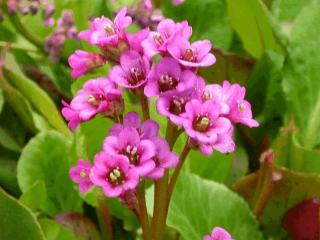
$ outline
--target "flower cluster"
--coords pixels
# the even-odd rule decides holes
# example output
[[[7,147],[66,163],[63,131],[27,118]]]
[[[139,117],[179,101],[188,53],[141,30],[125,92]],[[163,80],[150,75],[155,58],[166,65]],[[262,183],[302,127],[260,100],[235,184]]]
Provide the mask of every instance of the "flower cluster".
[[[161,178],[164,174],[165,169],[175,167],[178,163],[178,156],[171,151],[168,143],[158,135],[159,127],[157,123],[152,120],[148,120],[142,123],[138,115],[134,112],[130,112],[125,116],[122,124],[114,124],[110,130],[109,135],[104,141],[103,146],[103,150],[95,156],[93,166],[83,160],[79,160],[76,167],[71,168],[70,173],[71,179],[75,182],[79,183],[79,192],[86,192],[91,186],[95,185],[101,187],[105,195],[109,197],[118,197],[125,194],[128,191],[134,191],[138,184],[140,178],[147,178],[156,180]]]
[[[72,171],[73,179],[81,185],[85,184],[82,190],[88,186],[88,181],[102,188],[107,196],[119,196],[129,190],[133,190],[137,185],[142,177],[157,179],[162,177],[166,168],[171,168],[176,166],[178,159],[164,139],[158,136],[158,124],[152,120],[147,120],[148,114],[143,114],[146,121],[142,124],[136,112],[127,114],[122,121],[125,104],[121,96],[123,90],[129,91],[140,99],[144,113],[148,110],[148,98],[156,98],[156,106],[159,114],[167,117],[171,124],[175,125],[178,132],[184,131],[189,137],[188,143],[190,147],[198,149],[204,154],[209,155],[215,150],[225,153],[234,151],[235,145],[233,138],[234,124],[239,123],[252,127],[258,127],[258,122],[252,119],[251,104],[245,100],[245,88],[237,84],[231,84],[226,80],[222,85],[212,84],[206,85],[204,79],[196,73],[199,68],[213,65],[217,60],[211,52],[212,48],[210,41],[206,40],[191,42],[192,30],[187,21],[177,23],[170,19],[163,19],[157,26],[155,31],[151,31],[147,28],[143,29],[136,33],[127,33],[126,28],[132,24],[132,18],[127,15],[127,9],[120,10],[113,21],[105,17],[96,18],[91,23],[89,29],[79,32],[79,38],[84,40],[100,49],[100,53],[93,53],[77,50],[69,59],[73,77],[78,77],[108,62],[114,64],[107,77],[89,80],[77,94],[70,104],[64,103],[62,114],[69,121],[69,126],[73,131],[82,122],[89,120],[99,113],[111,119],[116,123],[112,128],[103,145],[103,151],[95,156],[94,165],[88,173],[82,162]]]
[[[57,22],[57,26],[53,31],[50,36],[47,37],[45,41],[45,51],[49,54],[49,58],[54,62],[58,62],[63,49],[64,44],[67,38],[68,39],[76,40],[78,39],[77,34],[77,30],[74,23],[73,12],[70,10],[64,10],[61,15]],[[55,24],[54,23],[54,20],[52,19],[53,22],[47,23],[51,25]]]
[[[38,9],[42,9],[42,14],[45,26],[51,26],[54,22],[53,15],[55,11],[54,7],[51,3],[46,0],[32,0],[28,1],[24,0],[8,0],[7,3],[8,13],[12,15],[14,15],[18,12],[24,15],[30,14],[35,15],[40,10]],[[2,14],[0,11],[0,16],[2,16]]]

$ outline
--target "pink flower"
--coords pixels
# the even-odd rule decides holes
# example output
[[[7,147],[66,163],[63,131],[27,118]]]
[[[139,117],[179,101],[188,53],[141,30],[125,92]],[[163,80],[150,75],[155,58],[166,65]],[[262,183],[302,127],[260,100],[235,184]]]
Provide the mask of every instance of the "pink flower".
[[[92,118],[98,113],[102,113],[104,116],[111,117],[118,113],[121,111],[122,101],[121,95],[122,91],[116,88],[115,84],[111,82],[108,78],[97,78],[99,79],[90,80],[84,84],[83,88],[77,92],[77,94],[71,102],[70,105],[64,103],[64,107],[62,110],[62,114],[69,123],[69,127],[73,130],[77,127],[79,123],[90,120]]]
[[[72,181],[79,184],[79,191],[82,193],[86,192],[90,189],[93,184],[89,177],[90,172],[92,167],[89,163],[83,160],[78,160],[77,166],[71,168],[69,172],[70,177]]]
[[[227,133],[219,134],[217,140],[213,143],[206,144],[202,144],[200,143],[198,147],[200,151],[201,152],[205,155],[209,156],[212,155],[213,151],[216,150],[222,153],[229,153],[234,151],[235,149],[235,144],[233,139],[233,135],[234,129],[232,126]]]
[[[126,88],[133,89],[137,88],[145,84],[147,80],[147,76],[150,70],[150,64],[148,60],[143,56],[141,56],[138,52],[134,51],[127,51],[121,55],[120,61],[120,65],[113,67],[110,72],[110,79],[121,86]]]
[[[105,17],[97,18],[92,21],[88,30],[83,31],[79,33],[79,37],[85,40],[89,43],[93,45],[97,45],[102,48],[106,46],[117,46],[120,40],[125,38],[125,30],[132,22],[131,17],[126,16],[127,10],[126,8],[122,8],[118,13],[113,21]]]
[[[213,65],[217,61],[214,55],[210,53],[212,46],[209,40],[205,40],[197,41],[191,44],[190,44],[188,40],[178,35],[171,43],[168,47],[168,50],[172,57],[176,59],[183,65],[187,67],[204,67]]]
[[[112,155],[122,155],[126,156],[129,160],[130,164],[134,167],[139,176],[146,176],[151,171],[155,168],[155,164],[152,159],[155,154],[155,146],[153,142],[149,140],[143,139],[140,138],[139,134],[135,128],[129,127],[123,129],[118,136],[108,136],[105,140],[103,144],[103,150],[108,153]]]
[[[150,73],[147,84],[144,90],[145,95],[148,97],[158,96],[162,94],[173,90],[182,91],[192,88],[195,84],[197,77],[194,73],[188,70],[182,71],[180,65],[176,60],[172,58],[167,57],[159,61],[154,68]]]
[[[140,136],[141,139],[152,139],[158,135],[159,129],[159,124],[152,120],[147,120],[142,123],[141,124],[141,120],[139,116],[136,112],[130,112],[128,113],[127,113],[123,120],[123,124],[114,124],[111,128],[109,132],[109,135],[114,136],[118,136],[123,129],[126,128],[130,127],[135,128],[138,132]]]
[[[132,33],[126,33],[126,37],[128,41],[130,50],[133,50],[138,52],[142,54],[143,54],[143,49],[141,44],[148,36],[150,32],[149,28],[145,28],[136,33],[130,34]]]
[[[224,229],[219,227],[215,227],[212,232],[210,237],[209,235],[204,236],[203,240],[232,240],[232,238],[230,234],[225,230]]]
[[[184,120],[183,115],[185,112],[185,107],[188,102],[193,99],[200,99],[201,92],[205,85],[204,79],[198,76],[193,87],[193,88],[185,90],[180,92],[176,91],[171,91],[165,94],[161,95],[157,101],[156,105],[158,113],[169,118],[174,124],[181,126]]]
[[[167,52],[167,48],[176,35],[178,35],[182,38],[189,39],[192,34],[192,28],[189,26],[187,21],[179,23],[175,23],[172,19],[164,19],[158,24],[157,28],[157,32],[151,32],[148,38],[142,42],[142,46],[145,54],[148,58],[152,58],[154,55],[159,54],[163,55]]]
[[[229,119],[220,116],[221,112],[220,105],[219,103],[212,100],[202,103],[198,100],[194,99],[186,104],[185,109],[183,125],[186,131],[190,138],[197,140],[201,144],[213,144],[217,142],[220,135],[228,133],[232,125]]]
[[[72,69],[71,76],[76,78],[81,76],[94,68],[99,67],[104,65],[106,61],[106,59],[103,55],[96,53],[91,53],[84,51],[80,50],[76,50],[75,53],[70,56],[68,60],[69,64],[70,65]]]
[[[135,189],[139,182],[139,177],[137,172],[135,168],[131,168],[130,162],[127,157],[121,155],[117,155],[111,156],[105,152],[101,152],[95,155],[94,164],[90,174],[90,178],[94,184],[101,187],[104,193],[108,197],[117,197],[129,190]]]
[[[233,122],[236,123],[241,123],[248,126],[249,127],[257,127],[260,125],[259,124],[256,120],[252,119],[252,117],[251,104],[247,101],[244,99],[246,91],[246,89],[238,84],[235,84],[231,85],[228,81],[224,81],[223,86],[224,91],[227,97],[227,104],[229,105],[230,111],[226,116]]]
[[[176,167],[179,161],[178,157],[175,153],[171,152],[169,145],[166,140],[160,137],[157,137],[153,139],[152,140],[156,148],[156,153],[154,157],[153,156],[153,160],[155,163],[155,168],[146,176],[148,177],[156,180],[162,178],[164,174],[165,169],[172,168]]]

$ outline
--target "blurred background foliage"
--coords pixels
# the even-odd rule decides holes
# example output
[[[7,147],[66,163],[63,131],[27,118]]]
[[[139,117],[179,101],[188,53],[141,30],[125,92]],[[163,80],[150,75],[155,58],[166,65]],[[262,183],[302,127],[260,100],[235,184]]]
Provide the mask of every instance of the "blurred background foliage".
[[[320,198],[320,77],[320,0],[187,0],[179,6],[173,6],[170,0],[162,0],[160,6],[164,16],[179,21],[187,19],[193,28],[193,39],[208,39],[212,41],[217,62],[214,66],[201,70],[200,74],[210,83],[220,83],[226,79],[246,86],[248,99],[252,103],[254,115],[261,125],[258,129],[236,128],[237,149],[233,154],[224,155],[217,153],[205,158],[195,151],[190,154],[174,195],[168,218],[168,231],[166,239],[178,239],[178,235],[191,240],[199,239],[215,225],[225,226],[237,240],[280,239],[291,239],[281,225],[288,210],[305,199]],[[13,16],[6,14],[5,1],[1,1],[5,19],[0,24],[0,49],[4,49],[7,43],[12,44],[1,64],[4,73],[0,78],[0,187],[0,239],[47,239],[51,240],[70,239],[100,239],[97,228],[101,230],[103,239],[110,239],[110,235],[103,227],[101,212],[106,206],[112,217],[113,239],[139,239],[140,233],[137,220],[131,212],[121,207],[119,202],[110,199],[95,213],[93,207],[99,206],[94,189],[83,197],[79,195],[69,179],[68,170],[78,159],[92,160],[93,155],[101,149],[101,144],[112,123],[101,116],[81,125],[72,135],[60,114],[61,99],[69,100],[88,79],[107,74],[108,65],[76,80],[71,78],[67,60],[68,56],[79,48],[92,51],[92,46],[69,40],[65,42],[61,58],[56,64],[50,60],[44,50],[44,41],[54,29],[44,27],[40,12],[33,16],[20,14]],[[63,10],[68,9],[73,11],[76,26],[78,30],[86,29],[90,18],[102,15],[112,17],[115,11],[123,6],[132,6],[137,0],[120,0],[115,3],[104,0],[54,0],[55,11],[54,18],[58,18]],[[133,100],[126,94],[126,111],[140,110]],[[273,148],[274,156],[270,162],[259,156],[269,148]],[[157,115],[156,110],[151,108],[152,117],[160,121],[163,130],[167,121]],[[185,136],[181,136],[175,147],[175,151],[180,152]],[[310,234],[308,240],[316,239]]]

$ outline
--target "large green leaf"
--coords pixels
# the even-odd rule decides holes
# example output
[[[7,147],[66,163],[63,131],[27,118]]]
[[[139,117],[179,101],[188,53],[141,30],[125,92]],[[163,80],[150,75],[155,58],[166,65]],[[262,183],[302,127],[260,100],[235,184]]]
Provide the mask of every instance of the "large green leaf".
[[[178,230],[184,239],[189,240],[202,239],[204,235],[210,233],[213,227],[218,226],[224,227],[230,232],[234,239],[241,240],[256,240],[263,239],[258,229],[258,225],[247,204],[238,196],[223,185],[210,181],[202,179],[192,174],[181,174],[173,194],[168,216],[168,225]]]
[[[295,124],[299,130],[301,135],[301,143],[304,147],[311,148],[315,147],[320,141],[320,120],[319,122],[320,114],[320,80],[319,76],[320,56],[319,51],[315,51],[320,43],[320,5],[315,1],[303,10],[296,20],[292,30],[291,37],[289,40],[289,53],[284,70],[283,88],[287,99],[289,108],[288,117],[294,116]]]
[[[185,169],[203,178],[223,183],[226,181],[231,171],[234,154],[222,154],[216,151],[210,156],[204,156],[198,151],[191,151],[185,164]]]
[[[33,215],[30,210],[23,206],[23,205],[0,189],[0,239],[3,240],[43,240],[45,239],[39,224],[36,219]]]
[[[273,33],[268,12],[267,9],[260,0],[227,0],[228,6],[228,11],[231,24],[240,37],[243,43],[244,48],[255,58],[260,58],[263,53],[267,50],[273,50],[281,53],[281,49]]]
[[[46,203],[47,197],[46,188],[45,184],[43,180],[38,180],[25,191],[21,196],[19,200],[22,203],[28,207],[35,212],[38,210],[39,210],[43,209]]]
[[[29,142],[23,150],[18,165],[18,182],[22,192],[26,192],[37,181],[42,180],[45,184],[48,198],[46,203],[45,210],[48,214],[53,215],[57,214],[58,212],[72,210],[80,210],[80,204],[81,202],[78,194],[73,187],[68,175],[69,167],[68,156],[70,152],[70,144],[64,136],[54,131],[41,132]]]
[[[19,75],[9,70],[5,70],[5,75],[10,82],[20,91],[30,102],[43,116],[49,122],[51,126],[68,136],[71,134],[69,130],[52,100],[39,86],[29,79],[22,75]]]
[[[193,40],[208,39],[212,42],[214,47],[221,48],[225,50],[228,50],[232,42],[233,35],[232,30],[227,17],[227,9],[226,4],[224,0],[203,0],[199,1],[193,0],[187,0],[182,4],[178,6],[173,7],[171,1],[161,1],[165,3],[161,6],[165,16],[174,20],[179,21],[188,20],[189,24],[193,27]]]
[[[21,147],[12,134],[4,127],[3,128],[0,124],[0,145],[14,151],[18,151],[17,152],[21,151]]]

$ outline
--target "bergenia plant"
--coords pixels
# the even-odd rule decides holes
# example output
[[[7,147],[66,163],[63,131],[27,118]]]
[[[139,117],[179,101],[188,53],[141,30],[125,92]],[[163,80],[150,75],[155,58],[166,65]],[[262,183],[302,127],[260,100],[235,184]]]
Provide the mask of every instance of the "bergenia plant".
[[[130,33],[126,30],[132,23],[132,18],[127,15],[127,9],[123,7],[113,19],[102,17],[92,19],[89,29],[79,32],[79,38],[96,47],[101,52],[87,52],[80,49],[69,57],[69,64],[72,69],[72,76],[76,78],[106,64],[113,65],[106,75],[87,81],[70,102],[63,101],[62,114],[68,122],[70,129],[74,131],[83,123],[99,115],[110,119],[113,123],[101,146],[101,151],[96,153],[93,159],[79,160],[76,166],[70,169],[70,179],[79,186],[80,193],[84,193],[94,187],[101,190],[101,195],[105,198],[117,198],[128,208],[135,213],[141,224],[143,239],[164,239],[167,212],[170,204],[171,197],[181,170],[190,150],[200,151],[203,155],[210,155],[215,151],[225,154],[235,151],[234,129],[238,123],[250,127],[259,127],[258,122],[252,118],[251,104],[245,99],[246,89],[238,84],[233,84],[226,80],[221,84],[206,84],[206,80],[198,74],[198,69],[214,65],[217,60],[212,52],[212,43],[208,40],[191,41],[192,29],[187,21],[177,22],[171,19],[162,19],[154,30],[144,29],[136,33]],[[146,183],[154,183],[154,208],[152,216],[147,210],[145,198]],[[226,230],[216,227],[210,235],[204,236],[204,240],[231,240],[232,238]],[[167,118],[167,128],[165,136],[160,133],[160,123],[157,118],[151,119],[151,106],[155,108],[159,115]],[[136,112],[126,110],[131,103],[129,98],[123,98],[125,92],[140,101],[142,115]],[[182,135],[187,136],[181,153],[173,150],[177,139]],[[184,1],[172,1],[177,4]],[[151,105],[151,101],[156,101],[155,105]]]

